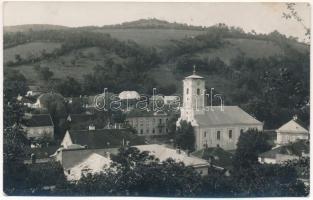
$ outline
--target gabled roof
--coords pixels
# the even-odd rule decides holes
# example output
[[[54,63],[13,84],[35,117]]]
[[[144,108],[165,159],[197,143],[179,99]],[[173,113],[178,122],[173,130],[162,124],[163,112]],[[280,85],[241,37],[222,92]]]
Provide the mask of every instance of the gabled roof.
[[[82,161],[71,168],[71,173],[66,177],[70,180],[79,180],[81,177],[82,172],[85,170],[89,173],[96,174],[94,173],[99,173],[105,169],[106,168],[110,167],[111,162],[112,162],[110,158],[107,158],[99,154],[95,153],[91,153],[87,158],[82,159]]]
[[[211,126],[232,125],[262,125],[262,123],[247,113],[237,106],[223,106],[223,111],[220,106],[212,106],[213,110],[212,112],[208,107],[206,112],[205,110],[205,114],[201,114],[195,115],[195,118],[198,124],[205,127]]]
[[[169,158],[171,158],[177,162],[182,162],[187,166],[195,166],[193,167],[206,165],[210,164],[205,160],[190,155],[188,156],[185,152],[181,150],[180,153],[176,153],[178,152],[174,149],[169,148],[162,145],[154,144],[150,144],[148,145],[143,145],[133,146],[139,149],[141,151],[146,151],[150,152],[150,155],[153,155],[161,161],[161,162],[166,160]]]
[[[37,127],[50,126],[54,126],[50,114],[32,114],[32,115],[25,119],[24,125],[27,127]]]
[[[192,155],[205,160],[211,161],[211,164],[216,166],[224,168],[229,169],[233,166],[232,165],[233,154],[222,149],[223,148],[216,147],[212,147],[210,148],[206,148],[193,152]]]
[[[308,134],[309,133],[308,130],[307,130],[300,125],[301,123],[296,120],[293,119],[291,120],[285,124],[283,125],[278,129],[277,128],[277,132],[292,133],[304,133]]]
[[[68,131],[72,142],[73,144],[77,144],[83,146],[87,145],[87,148],[92,149],[111,148],[118,147],[122,145],[124,139],[124,143],[125,145],[127,141],[129,141],[129,145],[133,145],[144,144],[144,138],[136,135],[125,129],[98,129],[94,130],[70,130]]]
[[[301,140],[285,145],[276,147],[270,150],[259,155],[259,157],[272,158],[274,158],[275,159],[277,154],[292,155],[297,156],[301,156],[303,151],[303,153],[309,153],[309,142],[305,140]]]

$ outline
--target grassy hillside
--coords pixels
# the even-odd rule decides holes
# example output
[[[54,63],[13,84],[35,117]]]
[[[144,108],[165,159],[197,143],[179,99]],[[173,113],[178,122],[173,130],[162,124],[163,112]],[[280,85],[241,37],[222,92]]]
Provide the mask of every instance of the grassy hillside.
[[[15,57],[16,55],[20,55],[22,59],[27,57],[30,56],[38,57],[41,56],[42,52],[44,51],[47,53],[51,53],[52,51],[61,47],[61,43],[51,42],[31,42],[29,43],[28,43],[16,46],[9,48],[4,49],[4,61],[5,63],[9,61],[15,61]]]
[[[308,46],[287,39],[283,41],[283,45],[277,40],[273,40],[276,36],[266,40],[267,36],[262,35],[257,39],[253,36],[242,33],[239,30],[239,35],[222,35],[222,39],[225,44],[217,48],[209,48],[197,50],[185,55],[180,55],[172,57],[170,62],[165,61],[160,63],[159,67],[150,70],[150,74],[160,85],[175,84],[179,89],[181,86],[181,80],[186,74],[176,71],[177,65],[177,61],[183,56],[203,60],[209,60],[218,58],[227,64],[239,55],[244,55],[249,58],[264,58],[284,54],[284,45],[288,45],[297,51],[301,52],[308,51]],[[182,24],[170,23],[160,20],[153,19],[149,20],[140,20],[133,22],[129,22],[118,25],[99,27],[83,27],[72,29],[79,32],[90,32],[102,34],[109,34],[120,41],[133,41],[142,46],[151,47],[156,48],[158,53],[162,56],[167,53],[167,49],[175,44],[173,41],[191,40],[197,36],[216,31],[214,28],[206,28],[189,26]],[[75,48],[66,53],[55,58],[45,58],[35,63],[18,65],[13,67],[5,67],[5,70],[16,69],[22,72],[30,83],[42,85],[46,83],[39,79],[33,67],[35,65],[40,65],[44,67],[48,67],[54,74],[53,79],[62,79],[69,75],[82,82],[84,75],[92,73],[94,67],[98,65],[103,66],[103,64],[108,58],[112,58],[116,62],[123,62],[123,59],[118,56],[113,52],[102,50],[96,43],[92,46],[84,48]],[[43,51],[49,53],[61,47],[62,42],[51,42],[34,41],[27,43],[4,49],[4,62],[15,60],[17,53],[23,58],[31,55],[37,57],[41,55]],[[55,30],[59,30],[64,32],[63,29],[71,29],[66,27],[49,25],[23,25],[21,26],[5,27],[6,32],[26,31]],[[223,80],[224,84],[220,84],[223,77],[214,76],[206,79],[208,84],[217,87],[222,91],[227,91],[228,80]],[[212,74],[209,69],[204,70],[204,76]],[[61,37],[57,37],[59,41]]]
[[[111,35],[113,37],[123,41],[132,40],[141,45],[152,47],[163,47],[170,44],[168,43],[173,39],[177,40],[181,40],[180,39],[192,37],[205,33],[205,31],[197,30],[188,30],[166,29],[138,29],[131,28],[127,29],[111,28],[102,28],[104,29],[99,29],[93,30],[96,32],[107,33]]]

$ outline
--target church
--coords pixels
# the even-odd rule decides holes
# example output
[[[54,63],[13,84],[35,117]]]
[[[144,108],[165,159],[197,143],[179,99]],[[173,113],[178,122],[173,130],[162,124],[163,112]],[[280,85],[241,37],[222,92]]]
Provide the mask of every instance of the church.
[[[195,137],[195,149],[198,150],[208,147],[220,147],[226,150],[232,150],[236,149],[237,142],[241,133],[250,129],[256,129],[260,131],[263,130],[263,123],[253,117],[237,106],[206,106],[206,100],[207,94],[205,88],[205,82],[204,78],[196,74],[194,66],[193,74],[187,77],[183,81],[183,104],[180,110],[180,117],[177,121],[176,125],[179,126],[181,119],[190,122],[194,129]]]

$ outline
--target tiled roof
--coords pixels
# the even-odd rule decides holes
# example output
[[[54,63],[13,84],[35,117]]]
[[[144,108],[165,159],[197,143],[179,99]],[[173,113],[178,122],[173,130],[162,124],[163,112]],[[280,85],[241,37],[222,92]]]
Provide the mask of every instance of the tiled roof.
[[[278,129],[277,128],[277,132],[281,132],[294,133],[310,133],[305,128],[300,125],[301,123],[301,122],[294,120],[290,120],[290,121],[283,125]]]
[[[99,129],[97,130],[69,130],[69,133],[73,144],[78,144],[83,146],[87,145],[88,148],[93,149],[106,148],[110,148],[119,147],[123,142],[124,138],[124,142],[129,141],[129,145],[133,145],[144,144],[144,138],[136,135],[125,129]],[[107,143],[111,144],[108,147]]]
[[[24,125],[28,127],[36,127],[49,126],[53,126],[53,124],[50,114],[34,114],[32,115],[28,118],[25,119]]]
[[[188,156],[185,152],[181,150],[181,153],[176,153],[178,152],[174,149],[168,148],[164,146],[156,144],[151,144],[147,145],[143,145],[133,146],[139,149],[141,151],[149,151],[151,156],[152,155],[153,155],[161,161],[164,161],[168,159],[169,158],[171,158],[177,162],[182,162],[187,166],[195,166],[193,167],[199,166],[208,165],[208,163],[207,161],[196,157],[191,155]]]
[[[270,150],[259,155],[259,157],[270,158],[276,158],[276,155],[279,154],[290,155],[301,156],[302,152],[307,153],[309,153],[309,145],[308,141],[304,140],[299,140],[299,141],[285,145],[276,147]]]
[[[106,168],[110,167],[111,161],[112,163],[111,159],[99,154],[95,153],[91,153],[87,158],[82,159],[82,161],[76,165],[71,168],[71,173],[68,175],[67,176],[68,180],[79,180],[81,177],[83,171],[87,169],[88,173],[93,173],[91,174],[99,173],[105,169]]]
[[[199,125],[204,126],[210,126],[231,125],[262,125],[262,123],[247,113],[237,106],[223,106],[223,111],[220,106],[214,106],[212,107],[214,111],[209,110],[207,107],[207,111],[202,116],[201,114],[195,115],[195,118]]]

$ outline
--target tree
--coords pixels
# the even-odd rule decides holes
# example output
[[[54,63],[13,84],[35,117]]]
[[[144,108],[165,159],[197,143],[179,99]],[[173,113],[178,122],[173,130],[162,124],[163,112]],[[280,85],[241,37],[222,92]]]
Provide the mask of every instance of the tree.
[[[4,81],[3,85],[4,89],[4,102],[6,102],[10,101],[15,98],[19,95],[25,95],[28,89],[26,79],[23,74],[22,75],[19,71],[13,70],[9,70],[4,72]]]
[[[51,80],[49,79],[53,76],[53,72],[51,71],[50,70],[48,67],[41,67],[38,73],[39,73],[40,78],[44,80],[48,80],[46,81]]]
[[[66,77],[66,79],[61,81],[62,82],[57,83],[57,84],[56,88],[58,92],[59,92],[64,96],[68,97],[73,96],[78,96],[82,94],[81,84],[76,80],[72,77]]]
[[[175,137],[174,142],[175,140],[175,145],[185,150],[188,150],[193,151],[195,148],[195,135],[194,130],[190,122],[189,123],[186,121],[181,121],[180,124],[175,133]]]
[[[251,129],[247,131],[242,133],[241,134],[237,144],[237,148],[235,154],[233,162],[234,162],[234,166],[236,169],[247,168],[257,163],[258,163],[258,156],[259,154],[271,149],[271,146],[268,141],[268,136],[257,130]]]

